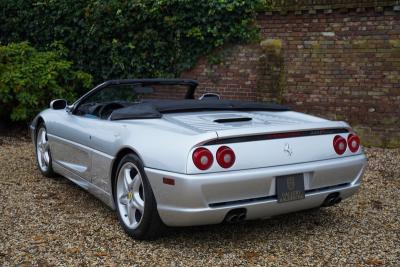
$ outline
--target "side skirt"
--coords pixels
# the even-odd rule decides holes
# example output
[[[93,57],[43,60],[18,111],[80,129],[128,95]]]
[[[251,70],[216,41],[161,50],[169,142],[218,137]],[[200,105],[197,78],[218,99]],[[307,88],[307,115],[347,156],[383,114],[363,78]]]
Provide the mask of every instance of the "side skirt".
[[[111,194],[107,192],[93,184],[84,179],[68,170],[56,162],[53,161],[53,165],[52,166],[55,172],[65,177],[73,182],[90,193],[92,194],[103,202],[109,207],[113,210],[115,210],[115,206],[113,198]]]

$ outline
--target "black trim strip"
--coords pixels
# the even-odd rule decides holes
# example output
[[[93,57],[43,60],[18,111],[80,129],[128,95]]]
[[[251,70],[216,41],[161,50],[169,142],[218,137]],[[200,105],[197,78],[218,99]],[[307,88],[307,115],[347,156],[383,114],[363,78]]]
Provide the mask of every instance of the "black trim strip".
[[[253,119],[249,117],[238,117],[236,118],[226,118],[218,119],[214,120],[214,122],[221,123],[238,122],[250,121]]]
[[[231,137],[213,140],[206,143],[203,145],[218,145],[232,143],[250,142],[257,141],[277,139],[293,138],[298,137],[302,137],[322,135],[337,134],[344,133],[348,133],[350,130],[343,128],[337,128],[333,129],[322,129],[302,131],[289,132],[279,133],[265,134],[248,136],[238,137]]]
[[[248,199],[230,201],[222,202],[210,203],[208,207],[215,208],[227,206],[237,205],[250,204],[256,202],[266,201],[271,200],[277,200],[277,196],[275,195],[271,195],[273,196],[267,196]],[[328,186],[320,188],[307,190],[305,192],[306,194],[310,194],[328,190],[333,189],[338,189],[338,190],[344,187],[346,187],[350,185],[350,183],[345,183],[341,184],[332,186]]]

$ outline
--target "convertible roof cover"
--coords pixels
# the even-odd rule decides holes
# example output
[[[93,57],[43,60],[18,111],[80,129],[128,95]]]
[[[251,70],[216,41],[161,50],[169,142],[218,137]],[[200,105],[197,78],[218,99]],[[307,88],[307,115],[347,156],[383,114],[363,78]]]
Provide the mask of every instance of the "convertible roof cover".
[[[113,112],[110,117],[111,120],[138,119],[161,118],[163,113],[197,112],[200,111],[278,111],[286,111],[290,110],[288,107],[271,103],[249,102],[234,100],[218,100],[214,99],[202,100],[187,99],[183,100],[145,100],[140,103],[133,104],[124,108],[118,109]]]

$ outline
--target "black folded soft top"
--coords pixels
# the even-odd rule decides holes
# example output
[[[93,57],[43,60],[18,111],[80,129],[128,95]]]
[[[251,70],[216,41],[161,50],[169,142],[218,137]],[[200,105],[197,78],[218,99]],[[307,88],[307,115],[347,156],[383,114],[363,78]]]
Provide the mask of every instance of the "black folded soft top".
[[[200,111],[274,111],[278,112],[291,110],[288,107],[272,103],[250,102],[235,100],[223,100],[211,99],[205,100],[186,99],[182,100],[145,100],[140,103],[136,103],[113,111],[110,117],[111,120],[140,119],[161,118],[163,113],[199,112]]]

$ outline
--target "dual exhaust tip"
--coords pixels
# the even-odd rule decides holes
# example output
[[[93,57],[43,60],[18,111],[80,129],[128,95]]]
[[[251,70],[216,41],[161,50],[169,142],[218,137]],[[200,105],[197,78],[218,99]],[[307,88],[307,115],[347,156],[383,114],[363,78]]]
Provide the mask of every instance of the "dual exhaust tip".
[[[337,192],[336,192],[328,195],[322,205],[322,207],[327,207],[335,205],[341,202],[342,198],[341,198],[339,193]]]
[[[230,210],[225,217],[224,221],[227,223],[238,223],[243,221],[246,219],[246,215],[247,211],[245,208],[238,208],[236,209]],[[330,194],[329,194],[324,201],[322,205],[322,207],[327,207],[335,205],[341,202],[342,198],[340,196],[339,192],[335,192]]]
[[[245,208],[237,208],[239,209],[234,209],[229,211],[225,217],[225,219],[224,221],[228,223],[238,223],[244,221],[246,218],[246,212],[247,212]]]

